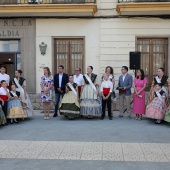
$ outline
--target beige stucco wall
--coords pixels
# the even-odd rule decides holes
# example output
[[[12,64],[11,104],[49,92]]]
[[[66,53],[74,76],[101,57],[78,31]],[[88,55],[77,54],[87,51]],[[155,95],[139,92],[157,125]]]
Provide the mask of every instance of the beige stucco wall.
[[[167,20],[156,19],[152,18],[149,19],[145,18],[139,18],[129,19],[124,18],[120,19],[101,19],[100,22],[100,73],[102,74],[104,69],[108,64],[112,66],[113,66],[115,74],[116,82],[118,79],[119,74],[120,76],[120,70],[122,65],[126,65],[129,66],[129,52],[131,51],[135,51],[135,47],[137,38],[159,38],[157,37],[164,38],[169,38],[170,36],[170,25]],[[170,62],[168,62],[168,65],[170,65]],[[132,70],[130,73],[133,74]],[[170,73],[170,68],[169,71]]]
[[[36,75],[37,79],[36,86],[37,87],[36,92],[39,93],[40,91],[40,79],[43,74],[43,67],[46,66],[50,67],[51,70],[53,70],[53,49],[54,51],[53,42],[53,38],[58,37],[84,37],[85,39],[85,71],[87,66],[90,65],[94,66],[94,73],[98,74],[99,72],[99,47],[100,41],[99,32],[100,28],[99,24],[99,20],[89,19],[37,19],[36,22],[36,50],[37,48],[36,55]],[[40,45],[42,41],[43,42],[47,44],[47,48],[46,55],[41,55],[39,48],[39,43]],[[54,62],[54,66],[55,68],[55,64]]]
[[[37,89],[38,93],[40,89],[39,86],[40,78],[42,74],[42,68],[40,68],[43,64],[49,66],[52,70],[53,66],[53,48],[52,41],[53,37],[58,37],[85,36],[85,68],[89,65],[94,65],[94,72],[99,75],[98,78],[102,75],[106,66],[111,65],[114,69],[116,84],[120,73],[121,65],[125,65],[129,66],[129,51],[135,51],[136,38],[141,37],[150,37],[154,38],[159,37],[170,37],[170,27],[169,23],[165,20],[157,19],[129,19],[123,18],[121,19],[86,19],[69,19],[65,20],[51,19],[41,20],[43,19],[37,19],[36,24],[36,46],[37,50],[36,54],[37,58],[36,65]],[[44,56],[41,55],[39,49],[39,43],[44,42],[48,45],[47,50],[47,54]],[[133,75],[132,71],[129,72]]]
[[[94,71],[100,78],[103,73],[106,66],[111,65],[114,69],[116,84],[119,76],[121,73],[121,66],[125,65],[129,66],[129,51],[135,51],[135,47],[136,41],[138,37],[151,38],[163,37],[168,38],[170,37],[170,23],[166,20],[155,18],[130,18],[132,19],[124,18],[101,18],[97,19],[36,19],[36,58],[37,56],[36,64],[37,90],[35,91],[39,92],[40,90],[39,84],[42,73],[42,67],[46,65],[53,69],[53,48],[52,39],[55,37],[72,37],[76,36],[85,37],[85,68],[89,65],[94,65]],[[94,15],[99,16],[114,16],[118,15],[116,8],[117,0],[97,0],[98,8],[98,12]],[[44,42],[48,45],[47,50],[47,54],[44,56],[41,55],[39,49],[39,43]],[[170,65],[170,60],[168,60],[168,65]],[[133,71],[129,72],[133,75]],[[170,48],[168,50],[170,53]]]

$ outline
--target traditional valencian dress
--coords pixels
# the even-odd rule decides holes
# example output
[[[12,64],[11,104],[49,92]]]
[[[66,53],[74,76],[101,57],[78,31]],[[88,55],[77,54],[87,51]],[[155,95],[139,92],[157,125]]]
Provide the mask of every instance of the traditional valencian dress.
[[[80,106],[78,100],[78,95],[77,91],[78,91],[77,85],[76,83],[70,84],[72,83],[67,83],[66,87],[69,91],[64,95],[62,100],[60,104],[59,111],[60,109],[60,115],[68,116],[69,118],[72,117],[70,118],[78,117],[80,114]]]
[[[53,76],[48,76],[50,77],[43,76],[41,79],[41,81],[40,86],[41,84],[44,88],[45,89],[49,88],[53,83]],[[43,90],[41,92],[41,98],[42,102],[52,102],[52,89],[53,88],[49,89],[45,94]]]
[[[0,125],[5,125],[6,123],[6,118],[2,109],[2,106],[0,104]]]
[[[26,97],[27,97],[25,100],[24,91],[24,87],[26,87],[26,80],[24,78],[20,77],[21,78],[14,78],[12,81],[13,85],[14,83],[16,87],[16,90],[20,92],[21,102],[23,108],[24,114],[25,112],[26,117],[31,117],[33,114],[33,108],[31,102],[27,93],[26,92]]]
[[[155,97],[149,105],[147,105],[146,112],[146,116],[149,118],[163,120],[164,118],[165,113],[167,109],[166,104],[165,105],[163,108],[163,100],[165,99],[166,95],[164,91],[162,90],[159,91],[155,91],[154,96],[155,94]]]
[[[91,75],[85,74],[83,77],[84,81],[83,79],[83,84],[81,85],[84,85],[81,96],[80,110],[80,114],[82,115],[93,116],[98,115],[99,117],[102,113],[101,106],[98,100],[97,101],[98,97],[98,93],[97,90],[95,86],[95,82],[96,82],[97,75],[96,75],[92,73]]]
[[[166,105],[169,105],[168,98],[169,94],[168,87],[168,77],[164,75],[163,75],[162,79],[159,79],[159,78],[157,75],[154,79],[154,85],[155,86],[151,87],[150,92],[148,98],[147,105],[153,100],[155,96],[154,95],[156,88],[155,89],[156,84],[161,83],[162,85],[162,89],[165,93],[165,95],[166,99],[165,97]]]
[[[13,99],[8,101],[8,117],[9,119],[24,118],[26,117],[25,113],[23,111],[21,103],[19,99],[13,98],[15,99]],[[10,96],[13,97],[17,97],[19,98],[20,96],[20,92],[17,91],[13,92],[15,91],[10,91]]]

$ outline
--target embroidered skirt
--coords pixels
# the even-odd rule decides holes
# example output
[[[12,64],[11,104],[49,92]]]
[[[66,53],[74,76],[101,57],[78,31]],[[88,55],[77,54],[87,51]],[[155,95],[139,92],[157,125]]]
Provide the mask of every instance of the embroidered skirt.
[[[83,99],[82,101],[81,99],[80,108],[80,113],[81,115],[94,116],[99,116],[103,113],[102,112],[101,106],[98,100],[96,99]]]
[[[22,108],[22,106],[19,100],[13,99],[15,100],[12,100],[8,101],[8,118],[25,118],[26,116]]]
[[[163,102],[157,97],[155,97],[152,102],[148,105],[147,106],[146,111],[146,115],[148,118],[157,119],[162,119],[160,120],[164,119],[164,115],[167,108],[163,108]]]
[[[80,106],[78,101],[77,100],[77,96],[71,91],[67,92],[69,93],[65,93],[65,95],[64,95],[59,108],[60,114],[61,115],[67,116],[70,117],[78,117],[80,114]]]

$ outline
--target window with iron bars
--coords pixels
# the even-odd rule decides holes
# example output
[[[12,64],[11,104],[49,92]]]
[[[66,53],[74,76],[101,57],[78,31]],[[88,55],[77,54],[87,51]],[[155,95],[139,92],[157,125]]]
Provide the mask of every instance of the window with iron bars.
[[[143,69],[145,73],[145,75],[148,81],[147,89],[149,89],[152,83],[154,77],[156,76],[158,68],[163,67],[165,70],[165,75],[169,74],[168,73],[168,38],[141,38],[137,39],[137,51],[140,51],[141,53],[141,69]]]
[[[65,69],[65,73],[72,74],[74,74],[74,72],[77,67],[81,69],[83,73],[84,67],[84,39],[82,38],[69,38],[59,39],[58,38],[54,40],[54,71],[57,72],[58,68],[59,65],[63,65]]]

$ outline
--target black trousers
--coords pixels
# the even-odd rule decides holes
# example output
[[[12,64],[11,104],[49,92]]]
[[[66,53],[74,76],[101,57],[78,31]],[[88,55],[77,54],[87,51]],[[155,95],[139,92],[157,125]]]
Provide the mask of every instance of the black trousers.
[[[7,113],[7,106],[8,102],[4,102],[4,106],[2,106],[2,102],[0,100],[0,103],[2,107],[2,109],[6,118],[7,118],[8,114]]]
[[[103,112],[102,116],[104,119],[106,110],[106,105],[107,103],[108,112],[108,116],[111,117],[111,94],[107,100],[103,100],[103,96],[102,99],[102,112]],[[108,95],[104,95],[105,97]]]

